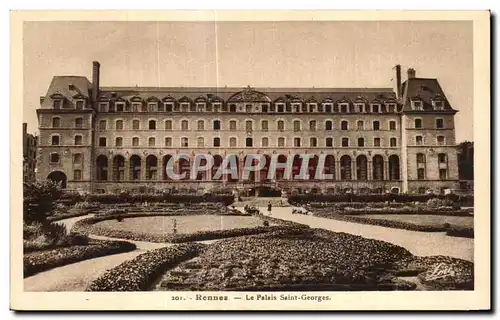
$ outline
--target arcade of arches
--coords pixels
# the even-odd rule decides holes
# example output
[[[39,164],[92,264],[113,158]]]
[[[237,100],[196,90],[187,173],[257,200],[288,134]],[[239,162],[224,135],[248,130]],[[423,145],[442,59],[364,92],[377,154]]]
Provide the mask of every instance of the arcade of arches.
[[[96,157],[96,181],[126,182],[141,181],[171,181],[167,173],[167,166],[172,155],[165,155],[159,158],[154,155],[140,156],[135,154],[129,157],[118,155],[110,157],[103,155]],[[398,155],[391,155],[386,160],[380,154],[369,157],[365,155],[359,155],[355,157],[344,155],[337,159],[332,155],[326,155],[324,163],[323,173],[333,176],[332,181],[400,181],[400,160]],[[242,168],[248,156],[231,155],[227,158],[233,157],[238,169],[238,179],[230,174],[217,175],[216,173],[223,164],[223,157],[219,155],[213,155],[213,169],[199,172],[193,180],[200,181],[220,181],[235,182],[242,181]],[[268,178],[269,165],[271,161],[271,155],[265,155],[266,161],[266,166],[257,172],[248,172],[248,177],[243,177],[245,181],[258,182],[272,182]],[[194,162],[193,157],[191,160],[181,159],[175,162],[170,170],[177,174],[186,173],[183,180],[190,180],[191,167]],[[309,159],[307,170],[309,176],[308,180],[315,180],[316,172],[320,158],[316,155]],[[298,155],[291,155],[292,170],[291,171],[292,177],[298,175],[302,167],[302,158]],[[275,172],[274,181],[285,180],[286,169],[278,168]],[[287,155],[278,155],[278,163],[282,164],[287,163],[288,159]],[[206,159],[202,158],[199,165],[206,166]],[[255,166],[259,160],[253,158],[252,162]]]

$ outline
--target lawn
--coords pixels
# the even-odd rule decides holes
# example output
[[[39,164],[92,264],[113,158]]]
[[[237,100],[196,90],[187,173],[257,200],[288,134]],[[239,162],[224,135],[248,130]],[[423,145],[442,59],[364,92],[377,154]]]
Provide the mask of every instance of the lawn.
[[[228,230],[238,228],[248,228],[259,227],[263,225],[263,221],[259,218],[248,216],[226,216],[204,215],[199,215],[195,216],[166,216],[134,217],[126,218],[120,222],[113,220],[106,220],[96,223],[95,226],[101,228],[105,228],[109,230],[118,231],[136,232],[139,233],[146,232],[149,234],[160,235],[173,233],[175,220],[176,224],[177,234],[188,234],[201,231],[207,231]]]
[[[446,223],[447,223],[453,226],[472,228],[474,227],[474,220],[472,216],[456,216],[432,215],[416,214],[412,215],[408,214],[379,214],[371,214],[369,215],[356,215],[356,217],[362,218],[393,221],[407,223],[424,226],[441,226]]]

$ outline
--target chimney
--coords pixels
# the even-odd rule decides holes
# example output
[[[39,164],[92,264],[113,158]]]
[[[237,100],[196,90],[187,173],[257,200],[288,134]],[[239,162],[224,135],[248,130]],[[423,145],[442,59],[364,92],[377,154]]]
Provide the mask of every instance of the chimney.
[[[411,68],[410,67],[407,71],[408,79],[412,79],[416,78],[416,73],[415,69]]]
[[[92,98],[94,105],[97,101],[97,100],[99,92],[99,88],[100,70],[100,63],[97,61],[93,61],[92,80]]]
[[[395,66],[396,72],[395,87],[396,99],[400,99],[401,97],[401,64],[400,66],[399,64]]]

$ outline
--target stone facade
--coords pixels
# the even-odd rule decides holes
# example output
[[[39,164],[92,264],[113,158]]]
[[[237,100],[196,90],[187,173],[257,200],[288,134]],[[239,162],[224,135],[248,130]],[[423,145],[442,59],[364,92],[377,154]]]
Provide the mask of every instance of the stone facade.
[[[457,152],[455,145],[454,110],[449,104],[436,79],[416,78],[414,70],[409,70],[407,80],[401,84],[400,66],[396,67],[396,88],[351,89],[319,88],[189,88],[99,87],[100,64],[94,62],[92,84],[84,77],[54,77],[46,96],[41,97],[41,106],[38,110],[40,136],[37,179],[62,180],[66,188],[97,192],[118,192],[124,190],[143,192],[176,188],[181,189],[212,190],[217,188],[250,189],[260,187],[319,192],[426,192],[429,188],[435,192],[456,188],[458,180]],[[241,170],[246,155],[256,153],[267,156],[280,155],[281,162],[297,154],[327,155],[326,172],[335,175],[332,180],[283,180],[280,174],[274,179],[267,179],[266,169],[246,180],[233,180],[226,175],[215,181],[212,173],[201,174],[196,180],[171,181],[165,174],[165,166],[170,156],[180,153],[191,154],[191,164],[195,154],[208,153],[214,156],[236,155]],[[182,171],[187,168],[187,163],[175,163],[175,170]],[[315,172],[316,159],[309,162],[309,172]],[[295,160],[294,168],[301,164]]]

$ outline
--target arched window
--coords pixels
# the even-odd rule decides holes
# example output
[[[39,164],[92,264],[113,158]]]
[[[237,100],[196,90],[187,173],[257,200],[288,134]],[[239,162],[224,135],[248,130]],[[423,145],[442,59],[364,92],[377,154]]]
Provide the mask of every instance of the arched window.
[[[333,125],[332,121],[328,120],[325,123],[325,130],[329,131],[333,130]]]
[[[123,130],[123,120],[116,120],[115,127],[117,131]]]
[[[182,120],[181,123],[181,130],[189,130],[189,125],[187,120]]]
[[[378,155],[377,155],[372,158],[373,171],[373,180],[384,180],[384,161],[382,156]]]
[[[295,137],[294,140],[294,147],[301,147],[301,138],[299,137]]]
[[[249,137],[247,137],[245,141],[246,141],[245,146],[248,147],[253,147],[253,138]]]
[[[205,130],[205,124],[204,120],[198,120],[197,123],[197,130]]]
[[[396,121],[392,121],[392,119],[389,123],[389,130],[396,130]]]
[[[309,120],[309,130],[312,131],[316,131],[316,122],[315,120],[311,120],[310,122]]]
[[[360,120],[358,120],[357,123],[357,130],[364,130],[364,121]]]
[[[343,139],[342,137],[342,147],[349,147],[349,138],[344,137]]]
[[[230,147],[234,148],[237,147],[237,139],[235,137],[231,137],[229,140]]]
[[[285,138],[283,137],[279,137],[278,140],[278,147],[285,147]]]
[[[237,122],[235,120],[231,120],[229,124],[229,129],[232,131],[236,131],[237,129]]]
[[[136,147],[139,146],[139,138],[137,137],[133,137],[132,140],[132,146]]]
[[[154,147],[155,145],[156,140],[155,137],[149,137],[148,140],[148,146],[150,147]]]
[[[364,139],[365,138],[362,137],[358,138],[358,147],[364,147]]]
[[[350,156],[346,155],[343,155],[340,160],[341,180],[351,180],[352,178],[351,172],[352,167],[351,160]]]
[[[310,147],[317,147],[317,138],[315,137],[311,137],[310,140]]]
[[[246,120],[245,125],[246,131],[253,131],[253,122],[250,120]]]
[[[389,158],[389,180],[400,180],[400,164],[399,157],[396,155],[391,155]]]
[[[261,142],[261,146],[264,147],[268,147],[269,145],[269,139],[267,137],[263,137]]]
[[[213,123],[213,129],[216,130],[221,130],[221,124],[219,120],[214,120]]]
[[[437,145],[445,145],[445,137],[443,136],[437,136]]]
[[[61,125],[61,119],[59,117],[56,117],[52,118],[52,127],[55,128],[59,128]]]
[[[172,120],[165,120],[165,130],[170,131],[172,130]]]
[[[215,147],[219,147],[221,146],[220,142],[220,138],[218,137],[214,137],[213,140],[213,146]]]
[[[105,120],[100,120],[99,123],[99,129],[102,130],[106,130],[107,128],[107,121]]]
[[[156,121],[154,120],[149,120],[149,130],[156,130]]]
[[[135,130],[139,130],[140,128],[140,121],[138,120],[133,120],[132,123],[132,129]]]
[[[416,158],[417,164],[421,163],[424,164],[425,164],[426,160],[425,162],[425,155],[421,153],[417,153]]]
[[[285,130],[285,125],[283,120],[279,120],[278,122],[277,120],[277,130],[281,132]]]
[[[301,125],[299,120],[294,120],[293,123],[294,132],[298,132],[301,131]]]
[[[197,140],[197,147],[200,148],[204,148],[204,138],[202,137],[198,137]]]
[[[122,147],[123,143],[123,138],[121,137],[116,137],[115,142],[115,146],[118,147]]]
[[[390,146],[392,147],[396,147],[397,145],[397,138],[393,137],[394,138],[390,138]]]
[[[343,120],[341,122],[341,130],[348,130],[349,123],[347,122],[349,121]]]
[[[261,130],[265,132],[267,132],[269,128],[268,127],[268,121],[266,120],[262,120],[261,123]]]
[[[328,147],[333,147],[333,138],[331,137],[327,137],[325,143],[327,148]]]

